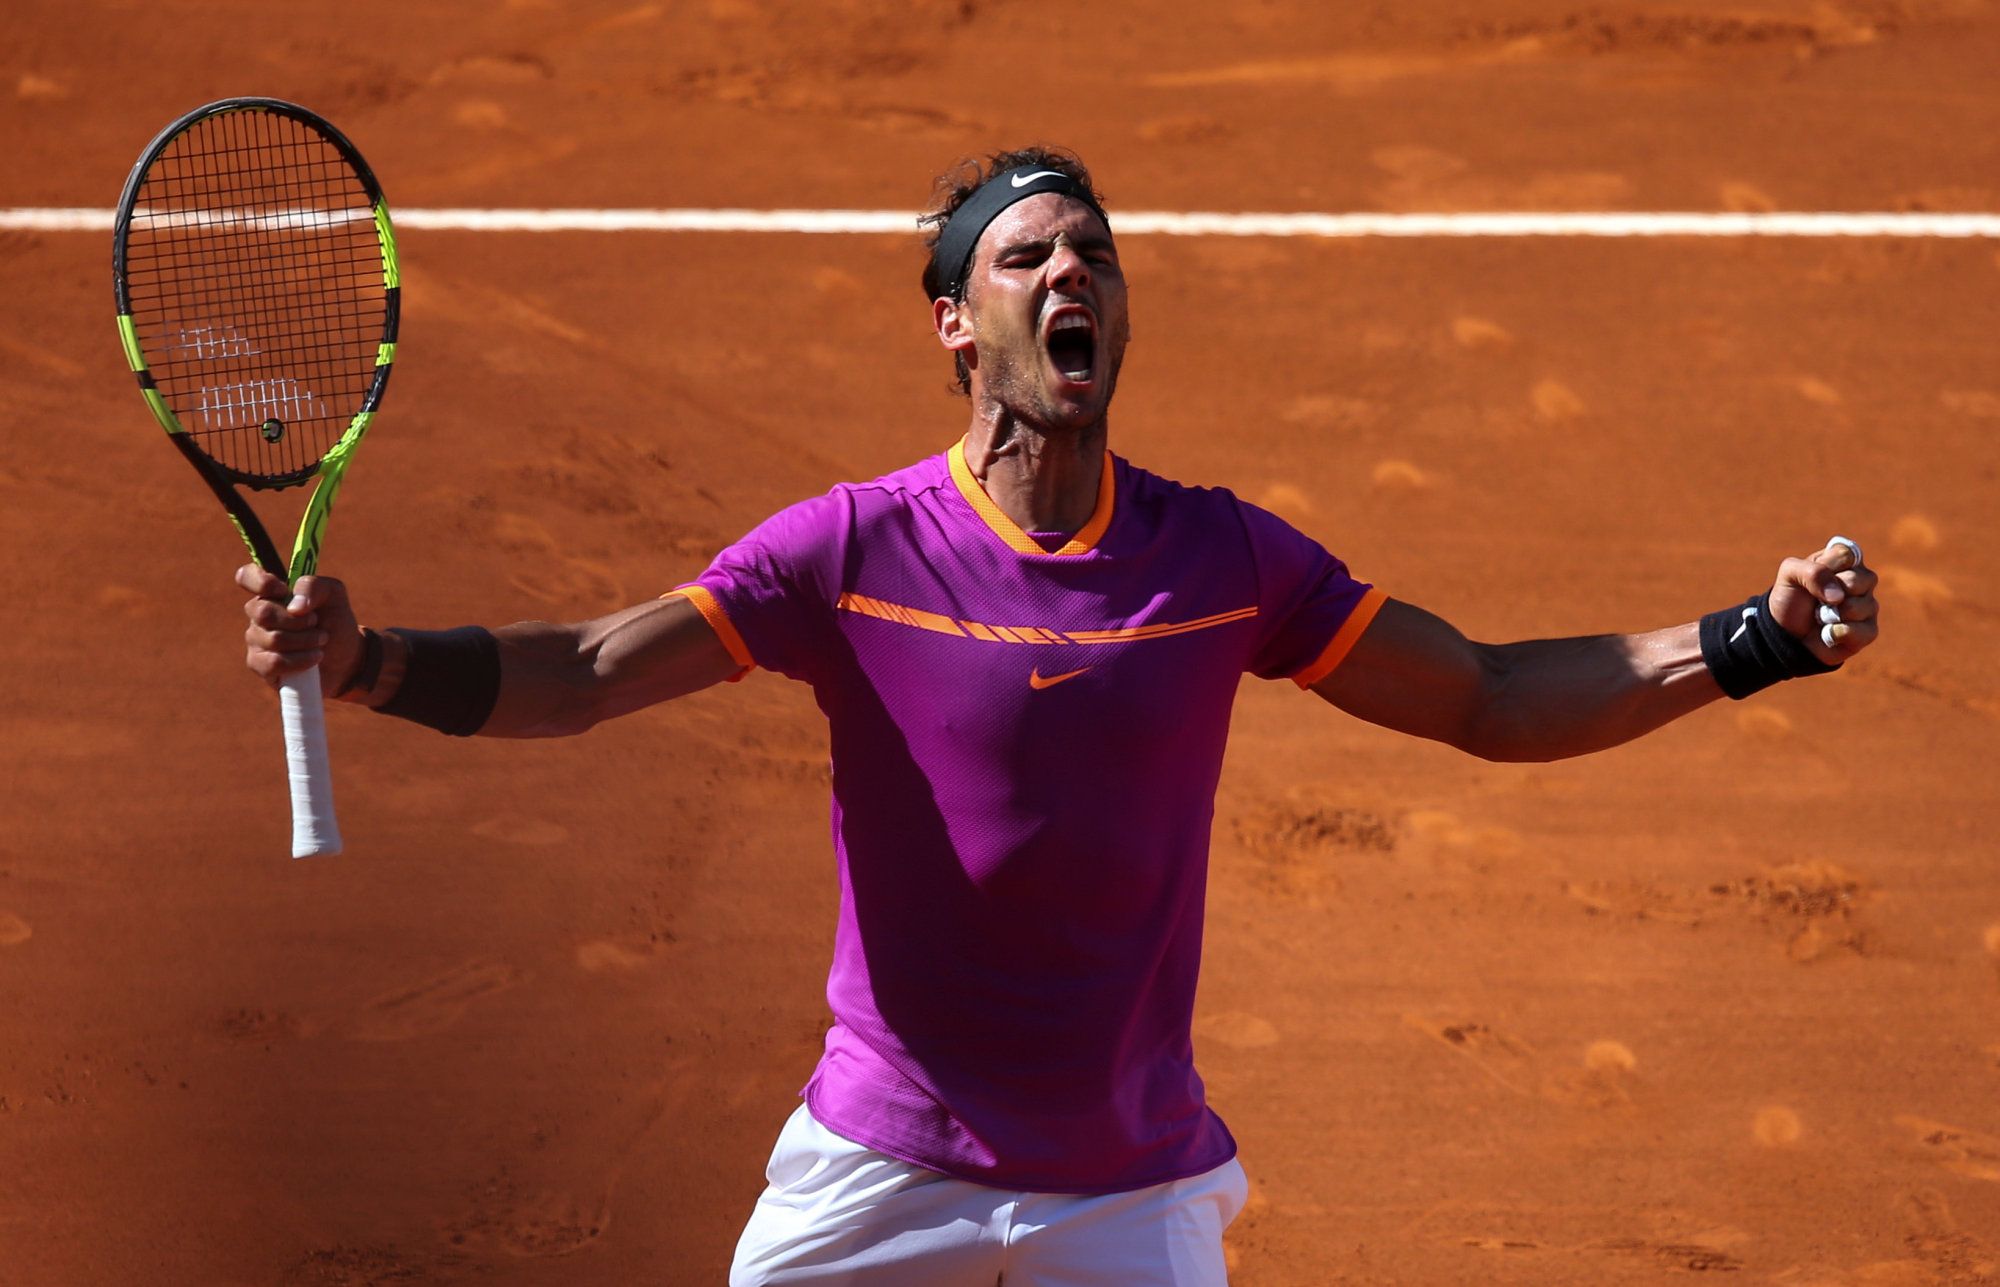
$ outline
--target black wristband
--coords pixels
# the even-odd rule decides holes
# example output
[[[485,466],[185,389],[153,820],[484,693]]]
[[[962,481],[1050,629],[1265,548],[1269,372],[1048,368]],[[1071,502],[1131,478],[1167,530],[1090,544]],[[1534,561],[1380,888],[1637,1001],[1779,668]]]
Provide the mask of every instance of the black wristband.
[[[1825,673],[1838,669],[1819,660],[1805,644],[1772,619],[1768,592],[1754,597],[1741,606],[1705,615],[1698,626],[1702,658],[1725,694],[1738,701],[1775,683],[1794,678]]]
[[[405,669],[399,686],[390,700],[376,709],[381,713],[416,722],[453,736],[469,736],[477,732],[491,715],[499,693],[500,663],[497,639],[483,627],[472,626],[443,631],[391,630],[405,645]]]
[[[378,678],[383,658],[383,646],[379,632],[362,626],[363,646],[362,656],[354,670],[331,697],[337,699],[357,688],[364,692],[371,692]]]

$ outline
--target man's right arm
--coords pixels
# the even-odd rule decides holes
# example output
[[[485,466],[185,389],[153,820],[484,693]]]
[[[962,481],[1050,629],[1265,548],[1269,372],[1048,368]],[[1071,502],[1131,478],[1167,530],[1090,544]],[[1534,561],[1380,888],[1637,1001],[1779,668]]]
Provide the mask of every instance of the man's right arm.
[[[550,737],[582,733],[599,722],[722,682],[743,670],[699,611],[683,597],[643,603],[600,618],[572,624],[524,622],[492,631],[499,653],[500,681],[492,711],[477,731],[483,736]],[[324,691],[376,708],[393,701],[405,677],[406,643],[397,633],[379,633],[380,659],[370,683],[352,684],[368,655],[343,583],[328,577],[303,577],[292,595],[280,580],[253,564],[238,570],[237,584],[254,595],[247,605],[246,665],[273,686],[286,674],[322,664]]]

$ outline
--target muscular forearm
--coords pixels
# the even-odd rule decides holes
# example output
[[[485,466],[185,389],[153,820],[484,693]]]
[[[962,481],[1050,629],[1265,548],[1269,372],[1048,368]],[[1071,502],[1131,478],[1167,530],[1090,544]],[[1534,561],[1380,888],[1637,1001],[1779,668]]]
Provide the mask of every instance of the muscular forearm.
[[[1722,696],[1702,657],[1696,624],[1691,623],[1642,634],[1596,636],[1478,646],[1487,695],[1456,741],[1460,748],[1486,759],[1502,761],[1544,761],[1591,753],[1637,738]]]
[[[1498,644],[1475,644],[1438,616],[1393,599],[1386,601],[1339,665],[1311,686],[1318,695],[1352,715],[1384,727],[1443,742],[1493,761],[1544,761],[1594,752],[1643,735],[1724,695],[1744,697],[1771,683],[1836,668],[1877,637],[1876,574],[1861,565],[1857,546],[1840,537],[1808,559],[1786,559],[1769,594],[1706,618],[1711,656],[1704,657],[1702,622],[1633,635],[1607,635]]]
[[[650,602],[582,623],[522,622],[490,632],[498,654],[499,680],[491,711],[477,729],[480,736],[528,738],[580,734],[604,720],[714,684],[739,670],[699,614],[681,599]],[[342,699],[396,712],[395,702],[405,680],[410,645],[398,631],[379,634],[380,673],[347,691]]]

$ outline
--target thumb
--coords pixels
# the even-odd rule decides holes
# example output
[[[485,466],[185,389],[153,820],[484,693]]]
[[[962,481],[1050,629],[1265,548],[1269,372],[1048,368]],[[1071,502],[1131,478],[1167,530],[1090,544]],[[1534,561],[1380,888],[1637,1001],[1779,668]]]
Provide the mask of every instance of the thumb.
[[[1839,580],[1836,570],[1821,561],[1828,552],[1823,551],[1808,558],[1787,558],[1781,563],[1772,596],[1774,600],[1789,600],[1799,594],[1814,603],[1839,604],[1846,596],[1846,589]]]
[[[1846,598],[1847,592],[1837,574],[1837,570],[1824,561],[1827,552],[1823,551],[1808,559],[1798,560],[1787,560],[1781,569],[1780,582],[1788,581],[1806,591],[1815,601],[1830,604],[1838,604]]]

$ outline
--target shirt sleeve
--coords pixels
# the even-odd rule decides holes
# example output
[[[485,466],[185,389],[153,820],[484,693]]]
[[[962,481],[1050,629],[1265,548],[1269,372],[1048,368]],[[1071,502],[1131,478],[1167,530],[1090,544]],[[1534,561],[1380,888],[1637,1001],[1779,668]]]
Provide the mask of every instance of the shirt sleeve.
[[[742,669],[735,678],[758,666],[810,683],[816,658],[824,656],[825,636],[831,628],[852,509],[843,491],[836,491],[783,509],[726,549],[693,581],[668,592],[694,603]]]
[[[1258,575],[1260,637],[1246,670],[1266,679],[1289,678],[1305,689],[1320,681],[1341,663],[1387,599],[1386,593],[1353,577],[1344,563],[1311,538],[1269,512],[1248,503],[1238,502]]]

